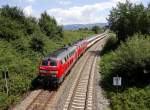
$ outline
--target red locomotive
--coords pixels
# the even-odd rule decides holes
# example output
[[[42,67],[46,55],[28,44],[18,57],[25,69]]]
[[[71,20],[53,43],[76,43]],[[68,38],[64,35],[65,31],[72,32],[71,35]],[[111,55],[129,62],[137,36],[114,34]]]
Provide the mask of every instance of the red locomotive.
[[[86,50],[87,49],[91,46],[96,42],[101,39],[105,37],[105,34],[100,34],[102,35],[99,35],[82,40],[77,42],[71,46],[67,46],[58,50],[46,58],[44,58],[41,62],[40,66],[39,67],[39,75],[38,82],[39,82],[45,85],[45,84],[47,85],[58,86],[64,79],[66,75],[70,70],[73,65],[77,60]]]

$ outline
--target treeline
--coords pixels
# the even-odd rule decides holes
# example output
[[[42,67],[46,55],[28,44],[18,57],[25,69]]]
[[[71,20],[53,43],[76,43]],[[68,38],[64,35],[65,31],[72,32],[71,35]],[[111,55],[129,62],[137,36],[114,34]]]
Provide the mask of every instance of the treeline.
[[[116,110],[148,110],[150,107],[150,100],[149,102],[150,96],[150,5],[146,6],[145,8],[143,4],[135,4],[131,3],[127,0],[126,3],[118,3],[117,7],[113,8],[111,12],[110,13],[108,20],[110,29],[114,34],[110,34],[110,36],[107,41],[101,53],[102,57],[100,65],[100,70],[102,77],[101,83],[102,87],[106,90],[107,96],[110,100],[110,103],[111,109]],[[118,76],[122,78],[122,85],[118,87],[118,91],[114,85],[113,87],[113,77],[115,77]],[[118,92],[117,94],[115,93]]]
[[[104,29],[99,26],[94,26],[91,28],[86,28],[88,27],[82,28],[77,29],[80,31],[89,31],[89,30],[94,32],[96,34],[100,33],[104,31]]]

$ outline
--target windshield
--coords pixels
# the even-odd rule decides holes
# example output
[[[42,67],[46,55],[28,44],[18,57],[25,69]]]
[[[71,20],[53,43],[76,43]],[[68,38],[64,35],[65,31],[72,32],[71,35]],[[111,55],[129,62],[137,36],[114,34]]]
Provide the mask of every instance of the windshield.
[[[50,60],[50,66],[57,66],[57,62],[54,60]]]
[[[48,66],[48,60],[43,60],[42,62],[42,66]]]

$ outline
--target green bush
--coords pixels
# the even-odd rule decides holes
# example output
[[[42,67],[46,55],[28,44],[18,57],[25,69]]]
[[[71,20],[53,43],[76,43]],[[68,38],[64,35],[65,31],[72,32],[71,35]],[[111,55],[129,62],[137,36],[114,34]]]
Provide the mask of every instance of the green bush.
[[[108,22],[110,29],[116,33],[119,40],[120,41],[124,41],[128,38],[133,36],[133,35],[137,33],[148,34],[148,35],[150,34],[149,29],[150,31],[150,5],[146,6],[148,7],[144,6],[141,2],[140,4],[133,3],[129,0],[128,0],[124,3],[120,3],[120,2],[115,6],[117,7],[112,8],[112,9],[108,18]]]
[[[118,75],[124,78],[123,79],[124,86],[133,86],[131,85],[143,86],[145,82],[146,84],[149,83],[150,69],[149,70],[150,64],[150,40],[149,36],[147,36],[145,37],[140,35],[140,36],[137,35],[133,37],[135,38],[129,39],[128,39],[126,43],[122,43],[120,47],[116,50],[108,55],[104,56],[102,59],[101,67],[102,69],[102,74],[106,75],[107,77],[107,74],[115,75],[119,74]],[[106,66],[110,65],[109,66],[109,67]],[[105,71],[110,71],[108,72]],[[104,70],[105,69],[107,70]]]
[[[117,48],[118,42],[118,38],[117,40],[116,34],[112,33],[110,33],[110,35],[105,44],[101,52],[101,55],[103,55]]]
[[[13,40],[20,38],[20,36],[22,36],[23,35],[21,31],[22,30],[18,30],[20,29],[20,25],[18,23],[11,20],[7,18],[1,17],[0,20],[0,25],[1,23],[0,28],[0,38],[8,41]]]
[[[122,110],[123,107],[124,109],[125,110],[148,110],[150,107],[149,108],[150,90],[150,85],[149,87],[150,81],[150,37],[148,36],[139,35],[135,35],[133,38],[129,39],[124,43],[121,43],[120,47],[113,51],[108,54],[105,54],[102,58],[100,65],[100,70],[102,77],[102,79],[101,84],[106,91],[107,91],[107,95],[108,97],[111,101],[111,106],[113,110]],[[120,92],[117,96],[116,94],[116,88],[112,85],[113,81],[112,80],[114,76],[118,76],[117,75],[122,77],[122,86],[119,88]]]
[[[99,26],[93,26],[91,30],[96,34],[97,34],[103,31],[102,30]]]
[[[117,74],[118,74],[123,77],[125,82],[128,82],[129,86],[130,84],[133,85],[144,85],[144,83],[149,83],[150,69],[150,38],[149,36],[143,37],[145,36],[140,36],[136,35],[134,38],[130,39],[128,39],[126,43],[122,44],[118,49],[119,50],[116,50],[114,54],[113,69],[114,67],[113,71]],[[130,81],[127,80],[130,79]]]
[[[41,52],[41,54],[44,50],[44,47],[45,45],[43,40],[42,39],[43,36],[35,35],[34,36],[31,40],[30,45],[30,47],[31,49],[36,52]]]
[[[121,93],[118,93],[116,96],[116,93],[113,93],[109,94],[109,97],[111,101],[111,106],[113,110],[122,110],[123,107],[123,110],[149,110],[150,106],[150,86],[148,87],[144,88],[146,89],[134,88],[130,88]]]
[[[9,18],[16,21],[21,21],[22,22],[25,18],[25,14],[24,16],[23,10],[19,9],[21,8],[15,7],[10,7],[9,5],[5,5],[7,6],[3,6],[1,9],[1,11],[0,15],[5,17],[8,18]]]
[[[39,25],[42,32],[51,39],[52,38],[60,38],[58,37],[62,38],[63,36],[63,30],[61,26],[58,26],[56,20],[47,14],[46,10],[45,12],[41,14],[41,18],[39,20]]]

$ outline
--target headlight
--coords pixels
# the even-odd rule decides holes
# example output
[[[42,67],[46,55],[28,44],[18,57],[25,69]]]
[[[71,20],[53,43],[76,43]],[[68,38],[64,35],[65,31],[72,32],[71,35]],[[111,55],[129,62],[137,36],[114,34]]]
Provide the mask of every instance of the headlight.
[[[59,72],[57,71],[52,71],[50,72],[52,77],[56,77],[56,74]]]
[[[40,73],[47,73],[49,71],[45,70],[40,70]]]

